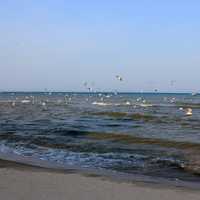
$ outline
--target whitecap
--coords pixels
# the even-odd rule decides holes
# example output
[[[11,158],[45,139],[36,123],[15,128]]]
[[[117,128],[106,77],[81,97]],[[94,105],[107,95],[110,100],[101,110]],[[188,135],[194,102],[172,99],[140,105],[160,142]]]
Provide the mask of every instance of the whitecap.
[[[150,104],[145,104],[143,103],[139,105],[142,107],[152,107],[154,105]]]
[[[26,103],[30,103],[30,100],[22,100],[21,103],[26,104]]]
[[[113,104],[109,103],[101,102],[96,102],[96,101],[92,103],[93,105],[104,106],[111,106]]]

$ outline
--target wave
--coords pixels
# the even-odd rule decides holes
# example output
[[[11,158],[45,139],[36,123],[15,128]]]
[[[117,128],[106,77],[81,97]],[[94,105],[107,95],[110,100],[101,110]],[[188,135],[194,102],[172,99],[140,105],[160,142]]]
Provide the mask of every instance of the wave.
[[[179,160],[175,159],[164,159],[160,157],[157,158],[152,160],[147,164],[152,165],[153,168],[157,167],[154,165],[159,165],[159,168],[166,167],[174,167],[188,172],[196,175],[200,175],[200,144],[196,143],[189,142],[173,141],[161,139],[143,138],[124,134],[102,133],[91,133],[90,132],[89,137],[94,139],[97,140],[108,140],[112,142],[118,142],[128,144],[135,144],[151,146],[156,146],[168,148],[172,148],[178,150],[182,150],[183,155],[184,157],[184,161]]]
[[[119,103],[105,102],[99,102],[95,101],[91,103],[94,105],[103,106],[126,106],[141,107],[149,107],[158,106],[153,104],[147,103],[132,103],[128,101],[121,103],[123,102]]]
[[[178,149],[193,149],[200,150],[200,144],[192,142],[182,141],[169,140],[157,138],[150,138],[140,137],[124,133],[101,132],[91,131],[78,130],[65,128],[55,128],[43,131],[41,130],[34,134],[22,133],[16,133],[13,131],[9,131],[0,133],[0,140],[8,141],[13,142],[18,142],[30,144],[35,144],[41,146],[48,146],[54,148],[67,148],[76,144],[79,145],[79,143],[76,143],[76,139],[80,140],[81,139],[109,140],[113,142],[131,143],[149,145],[157,145],[165,147],[170,147]],[[133,118],[144,119],[152,119],[152,117],[140,115],[135,114]],[[123,113],[111,113],[118,117],[124,114]],[[104,113],[99,113],[102,114]]]
[[[29,140],[28,145],[11,145],[17,155],[26,156],[35,156],[42,160],[49,160],[55,162],[76,165],[80,165],[84,167],[97,167],[131,173],[145,173],[151,175],[172,176],[174,175],[166,172],[172,170],[179,170],[175,173],[188,173],[198,175],[200,175],[200,164],[199,160],[200,144],[187,142],[181,142],[158,139],[147,138],[143,138],[125,134],[106,133],[96,132],[77,132],[71,131],[70,134],[74,135],[84,134],[88,141],[83,143],[79,141],[70,140],[67,142],[63,140],[59,142],[53,138],[43,137],[39,137]],[[159,148],[152,148],[152,144],[154,146],[184,150],[183,152],[184,156],[182,158],[173,153],[167,154],[159,152]],[[113,146],[112,143],[131,144],[143,145],[143,149],[132,149],[120,148],[118,144]],[[18,141],[23,142],[23,136],[18,137]],[[103,143],[97,141],[99,140],[103,141]],[[105,145],[110,141],[109,145]],[[6,141],[4,144],[8,144]],[[146,144],[146,148],[144,148]]]
[[[153,177],[159,177],[172,178],[179,177],[186,180],[194,180],[199,177],[191,177],[191,174],[199,175],[200,173],[199,166],[195,166],[191,163],[186,162],[182,159],[175,156],[167,156],[161,157],[158,155],[153,156],[134,153],[112,152],[107,153],[81,152],[66,151],[61,149],[36,149],[24,148],[21,146],[18,148],[11,148],[5,145],[0,145],[0,158],[2,158],[2,153],[8,155],[4,158],[9,160],[9,156],[12,155],[11,158],[20,161],[25,164],[28,164],[50,168],[62,168],[70,167],[70,169],[77,168],[86,168],[90,169],[94,168],[103,170],[104,169],[110,170],[114,172],[121,172],[130,174],[140,174],[149,175]]]
[[[98,102],[96,102],[96,101],[92,103],[93,105],[104,106],[112,106],[113,104],[112,103]]]
[[[110,111],[112,112],[106,111],[108,112],[100,112],[90,113],[88,114],[99,116],[104,116],[113,118],[118,119],[123,119],[138,120],[142,120],[146,122],[150,121],[154,121],[160,123],[162,123],[162,121],[160,117],[154,115],[141,113],[135,113],[119,112],[114,112]],[[165,118],[163,115],[163,119]]]
[[[157,106],[152,104],[147,104],[141,103],[143,104],[139,104],[140,107],[152,107]],[[138,104],[135,105],[137,106]]]
[[[114,120],[112,119],[117,120],[123,121],[123,120],[127,121],[128,120],[132,121],[136,121],[154,124],[176,125],[177,127],[177,125],[183,128],[196,129],[196,130],[200,129],[200,120],[196,118],[190,118],[184,115],[177,116],[168,114],[168,116],[166,113],[162,115],[161,114],[157,114],[143,113],[138,113],[122,112],[104,111],[102,112],[87,112],[82,114],[84,114],[97,116],[101,116],[107,118],[105,119]]]
[[[7,154],[6,159],[9,159],[8,155],[14,158],[18,157],[17,160],[23,160],[25,164],[32,159],[37,163],[41,163],[41,161],[49,161],[56,166],[57,164],[66,165],[85,167],[94,167],[104,169],[109,169],[117,171],[126,172],[135,172],[143,170],[144,171],[148,169],[150,173],[157,171],[162,170],[163,167],[170,169],[175,167],[181,169],[181,165],[182,161],[173,157],[151,157],[140,154],[135,153],[111,152],[107,153],[79,152],[65,151],[57,149],[54,150],[50,149],[45,149],[36,151],[32,149],[20,147],[21,148],[13,148],[3,144],[4,145],[0,144],[0,158],[2,154]]]
[[[176,106],[184,108],[188,108],[189,107],[195,109],[199,109],[200,107],[200,103],[196,103],[186,102],[176,102],[175,105]]]
[[[99,140],[109,140],[113,142],[121,142],[131,144],[153,145],[158,145],[162,147],[174,148],[179,149],[191,149],[200,150],[200,144],[198,143],[186,142],[167,140],[163,139],[151,138],[139,137],[131,135],[126,134],[108,133],[89,132],[88,132],[87,136],[90,138],[91,138]]]

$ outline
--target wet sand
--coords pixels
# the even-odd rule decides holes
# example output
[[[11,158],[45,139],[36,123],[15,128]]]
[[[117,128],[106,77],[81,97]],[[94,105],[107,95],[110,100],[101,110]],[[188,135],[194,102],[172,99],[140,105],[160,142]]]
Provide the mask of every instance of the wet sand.
[[[33,200],[37,199],[44,200],[89,200],[123,200],[161,200],[159,199],[166,200],[170,199],[177,200],[200,200],[200,193],[198,190],[194,190],[183,188],[167,187],[151,184],[119,182],[99,177],[92,177],[83,175],[69,171],[67,172],[34,167],[8,161],[0,160],[0,199],[5,200],[27,200],[25,199]]]

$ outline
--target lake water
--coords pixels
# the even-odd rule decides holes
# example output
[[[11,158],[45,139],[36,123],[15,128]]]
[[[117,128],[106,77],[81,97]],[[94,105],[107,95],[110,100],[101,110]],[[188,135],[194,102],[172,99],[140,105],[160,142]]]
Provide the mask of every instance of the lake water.
[[[89,169],[106,170],[110,170],[116,174],[121,172],[131,174],[147,175],[151,177],[160,177],[168,179],[178,179],[188,181],[200,181],[200,96],[193,96],[190,94],[171,94],[129,93],[117,94],[107,93],[6,93],[0,93],[0,151],[4,151],[8,150],[20,156],[32,157],[64,165],[78,166]],[[192,108],[194,114],[188,117],[184,111],[188,108]]]

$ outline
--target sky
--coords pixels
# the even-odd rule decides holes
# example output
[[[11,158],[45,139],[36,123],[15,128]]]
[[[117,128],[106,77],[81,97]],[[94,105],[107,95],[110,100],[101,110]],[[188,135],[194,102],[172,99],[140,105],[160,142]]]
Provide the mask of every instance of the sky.
[[[161,92],[196,92],[200,90],[200,0],[169,0],[165,1],[155,0],[103,0],[99,1],[91,0],[27,0],[7,0],[0,2],[0,91],[88,91],[83,82],[87,82],[88,86],[100,91],[119,91],[130,92],[145,91],[150,92],[156,89]],[[116,75],[123,76],[123,81],[117,80]]]

